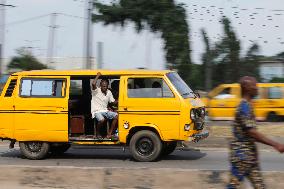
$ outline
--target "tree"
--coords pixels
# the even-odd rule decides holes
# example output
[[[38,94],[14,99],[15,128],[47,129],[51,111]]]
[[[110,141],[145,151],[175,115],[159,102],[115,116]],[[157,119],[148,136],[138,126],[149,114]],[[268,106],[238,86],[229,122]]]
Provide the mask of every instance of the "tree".
[[[203,39],[205,46],[205,53],[202,54],[202,59],[203,65],[202,63],[201,70],[202,80],[205,81],[204,86],[205,91],[207,91],[208,92],[211,88],[212,90],[212,74],[213,54],[210,43],[209,38],[206,33],[205,29],[201,29],[201,31]]]
[[[276,59],[284,60],[284,52],[280,52],[282,53],[278,53],[276,56]]]
[[[203,62],[202,71],[207,77],[208,73],[208,64],[211,63],[210,68],[213,73],[212,78],[212,83],[214,86],[218,85],[222,83],[232,83],[237,82],[241,76],[248,75],[253,76],[259,79],[259,74],[258,65],[260,56],[258,55],[259,49],[258,44],[253,44],[248,50],[245,57],[241,57],[241,43],[232,27],[230,22],[228,18],[223,18],[222,21],[223,26],[224,34],[223,38],[219,41],[212,45],[209,43],[209,39],[204,29],[201,32],[204,39],[204,43],[206,48],[202,58]]]
[[[284,78],[275,77],[273,78],[268,82],[275,83],[284,83]]]
[[[12,58],[8,65],[8,69],[18,69],[27,71],[32,70],[37,70],[46,69],[47,67],[47,66],[41,63],[28,51],[24,48],[19,48],[21,49],[17,49],[16,51],[18,55]]]
[[[247,52],[246,56],[241,60],[241,72],[240,76],[245,76],[247,75],[255,77],[258,81],[260,79],[259,70],[259,64],[260,58],[258,54],[259,50],[259,46],[257,44],[253,44],[249,49]]]
[[[222,48],[221,53],[223,50],[223,61],[226,62],[225,67],[226,71],[224,76],[224,80],[228,83],[233,83],[231,82],[239,81],[238,80],[240,76],[240,64],[239,66],[240,60],[240,42],[237,38],[235,33],[228,18],[223,18],[222,21],[224,32],[224,37],[222,41],[221,42],[220,47]]]
[[[190,73],[191,65],[189,38],[189,27],[186,18],[186,12],[182,4],[178,4],[173,0],[119,0],[111,3],[111,5],[108,5],[95,1],[94,5],[98,12],[98,14],[93,14],[93,22],[102,22],[106,25],[112,24],[124,27],[127,21],[133,22],[138,33],[144,29],[149,29],[155,33],[160,33],[162,38],[164,41],[164,49],[166,53],[167,67],[171,69],[177,69],[183,79],[188,83],[189,83],[192,78]]]

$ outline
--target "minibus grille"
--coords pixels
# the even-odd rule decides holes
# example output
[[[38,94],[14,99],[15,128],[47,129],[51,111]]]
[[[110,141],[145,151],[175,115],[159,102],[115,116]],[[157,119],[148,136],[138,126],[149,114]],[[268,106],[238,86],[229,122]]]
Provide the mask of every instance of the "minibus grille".
[[[17,82],[17,79],[12,79],[6,91],[5,96],[6,97],[11,97],[12,95]]]
[[[204,127],[204,122],[195,122],[194,125],[194,129],[197,130],[202,130]]]

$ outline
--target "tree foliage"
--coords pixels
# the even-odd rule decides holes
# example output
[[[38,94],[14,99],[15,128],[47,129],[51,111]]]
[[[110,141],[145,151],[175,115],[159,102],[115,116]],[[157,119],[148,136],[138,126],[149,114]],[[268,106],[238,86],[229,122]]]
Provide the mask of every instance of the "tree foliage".
[[[178,4],[173,0],[120,0],[112,2],[109,6],[96,0],[94,4],[99,14],[93,14],[93,22],[102,22],[106,25],[112,24],[124,27],[128,21],[134,23],[137,33],[144,29],[149,29],[155,33],[160,33],[162,38],[164,41],[164,49],[166,53],[167,67],[171,69],[177,69],[182,77],[188,82],[191,80],[191,74],[188,73],[191,68],[189,37],[189,27],[186,18],[186,12],[182,4]]]
[[[12,58],[8,65],[8,69],[18,69],[27,71],[32,70],[37,70],[46,69],[47,67],[47,66],[41,63],[28,51],[23,48],[21,48],[16,50],[18,55]]]
[[[273,78],[268,82],[275,83],[284,83],[284,78],[275,77]]]
[[[213,73],[212,78],[213,87],[222,83],[231,83],[238,82],[239,78],[246,75],[253,76],[259,79],[259,73],[258,66],[259,58],[258,51],[259,53],[259,48],[257,44],[253,44],[248,50],[244,57],[241,56],[241,43],[236,34],[228,18],[223,18],[222,21],[224,34],[222,39],[214,44],[210,46],[208,37],[207,36],[205,30],[202,30],[202,34],[204,39],[205,49],[202,60],[203,60],[202,72],[205,73],[205,77],[209,77],[208,76],[205,71],[209,63],[211,65],[210,70],[211,68]]]

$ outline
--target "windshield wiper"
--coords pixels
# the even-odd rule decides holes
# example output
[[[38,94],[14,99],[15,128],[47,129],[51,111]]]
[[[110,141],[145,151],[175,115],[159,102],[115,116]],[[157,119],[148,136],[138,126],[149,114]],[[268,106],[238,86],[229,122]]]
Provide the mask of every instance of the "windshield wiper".
[[[191,94],[187,92],[188,93],[183,93],[182,96]]]
[[[189,95],[189,94],[193,94],[194,95],[194,99],[198,97],[197,96],[194,92],[185,92],[187,93],[183,93],[182,96]]]
[[[189,92],[194,95],[194,99],[195,99],[199,96],[195,95],[197,94],[195,93],[192,91],[193,92]]]

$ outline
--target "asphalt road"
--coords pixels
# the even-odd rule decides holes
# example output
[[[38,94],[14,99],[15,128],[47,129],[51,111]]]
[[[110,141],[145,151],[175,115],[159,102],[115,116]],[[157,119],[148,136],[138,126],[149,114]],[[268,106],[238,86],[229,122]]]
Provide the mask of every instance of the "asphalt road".
[[[91,147],[83,148],[78,148],[74,147],[68,150],[65,154],[58,156],[51,156],[44,160],[31,160],[25,159],[21,156],[18,146],[14,149],[8,149],[8,146],[0,145],[0,166],[24,166],[28,167],[33,166],[42,167],[55,166],[59,167],[62,166],[66,167],[103,168],[163,168],[187,169],[194,170],[229,170],[228,155],[227,149],[200,149],[196,148],[180,150],[177,150],[169,156],[163,158],[159,161],[155,162],[135,162],[131,157],[127,149],[123,152],[122,148],[116,149],[99,149]],[[261,164],[264,171],[284,171],[284,156],[273,151],[261,151],[260,156]]]

